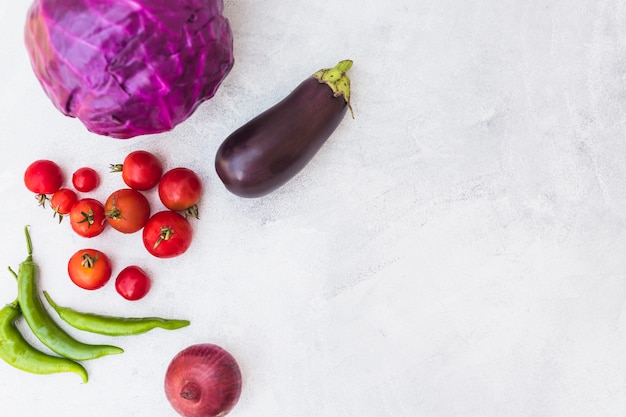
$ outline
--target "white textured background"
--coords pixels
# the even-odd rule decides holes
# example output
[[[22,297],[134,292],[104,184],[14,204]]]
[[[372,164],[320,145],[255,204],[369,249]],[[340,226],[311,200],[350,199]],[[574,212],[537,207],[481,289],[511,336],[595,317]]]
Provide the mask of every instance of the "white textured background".
[[[42,285],[61,303],[106,314],[188,317],[193,325],[177,332],[158,331],[112,341],[127,350],[124,354],[85,363],[92,379],[82,386],[75,375],[36,376],[17,371],[0,362],[0,405],[18,410],[20,416],[175,416],[162,391],[163,375],[171,357],[190,344],[209,341],[225,347],[239,360],[244,376],[244,390],[232,417],[392,416],[397,417],[605,417],[626,416],[626,7],[622,1],[452,0],[350,0],[330,2],[227,0],[225,12],[235,33],[236,65],[214,99],[202,105],[193,117],[170,133],[122,141],[98,137],[54,110],[32,75],[21,37],[27,2],[4,2],[0,7],[0,119],[1,259],[15,268],[25,256],[22,227],[30,223]],[[122,236],[110,230],[96,240],[85,242],[38,207],[22,183],[23,169],[36,158],[57,160],[69,173],[86,164],[98,169],[103,177],[99,198],[124,184],[106,169],[136,148],[159,153],[168,168],[183,164],[200,172],[206,187],[192,250],[178,259],[163,261],[148,257],[136,236]],[[324,148],[296,179],[264,199],[244,200],[227,193],[212,168],[216,148],[231,131],[290,92],[305,76],[347,57],[355,61],[351,74],[356,120],[347,117]],[[78,289],[67,278],[64,267],[71,253],[87,245],[110,251],[116,271],[130,263],[142,264],[153,276],[154,288],[147,298],[134,304],[121,299],[111,285],[93,293]],[[13,301],[16,284],[7,272],[0,280],[0,303]],[[80,334],[81,339],[100,341],[104,338]]]

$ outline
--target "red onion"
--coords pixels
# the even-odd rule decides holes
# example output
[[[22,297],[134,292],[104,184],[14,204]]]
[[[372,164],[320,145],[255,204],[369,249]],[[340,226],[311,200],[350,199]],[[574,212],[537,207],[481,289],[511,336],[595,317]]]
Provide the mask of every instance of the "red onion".
[[[177,354],[170,363],[165,376],[165,394],[173,408],[183,417],[221,417],[230,412],[237,402],[241,394],[242,380],[240,369],[234,357],[224,349],[216,345],[206,343],[189,346]]]

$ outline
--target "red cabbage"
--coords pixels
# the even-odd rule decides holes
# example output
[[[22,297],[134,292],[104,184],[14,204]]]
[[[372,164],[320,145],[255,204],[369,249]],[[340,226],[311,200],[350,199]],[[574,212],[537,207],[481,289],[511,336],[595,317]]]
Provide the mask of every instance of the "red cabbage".
[[[88,130],[98,134],[121,139],[171,130],[190,116],[201,103],[212,98],[234,64],[232,33],[228,21],[223,15],[223,0],[35,0],[29,10],[25,28],[25,42],[35,75],[55,107],[67,116],[78,118]]]

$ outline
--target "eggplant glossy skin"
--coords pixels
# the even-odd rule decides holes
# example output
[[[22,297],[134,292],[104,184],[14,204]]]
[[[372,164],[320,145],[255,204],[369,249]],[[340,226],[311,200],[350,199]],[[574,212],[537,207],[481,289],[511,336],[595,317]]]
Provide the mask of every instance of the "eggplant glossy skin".
[[[260,197],[270,193],[285,184],[306,166],[331,135],[344,117],[349,106],[348,98],[334,93],[332,88],[314,77],[310,77],[297,86],[287,97],[254,118],[229,135],[218,149],[215,162],[216,171],[227,189],[234,194],[243,197]]]

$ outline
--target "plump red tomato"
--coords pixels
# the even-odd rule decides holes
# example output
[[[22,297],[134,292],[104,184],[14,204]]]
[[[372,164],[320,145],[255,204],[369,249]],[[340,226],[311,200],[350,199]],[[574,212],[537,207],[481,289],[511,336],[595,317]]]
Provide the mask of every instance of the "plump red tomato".
[[[135,233],[144,227],[150,215],[150,205],[146,197],[140,192],[134,189],[128,188],[124,188],[113,192],[107,199],[104,205],[106,220],[113,228],[123,233]]]
[[[36,194],[42,196],[53,193],[60,189],[64,181],[64,176],[62,171],[58,164],[50,160],[38,160],[31,163],[26,169],[24,175],[24,182],[27,189]],[[45,203],[45,199],[40,199],[41,204]]]
[[[78,286],[84,289],[93,290],[103,287],[108,282],[111,277],[112,273],[111,263],[108,257],[100,251],[95,249],[82,249],[73,254],[69,260],[68,265],[68,273],[71,280]]]
[[[128,154],[121,165],[112,165],[112,171],[117,172],[121,171],[123,181],[131,188],[143,191],[151,189],[158,183],[163,173],[163,168],[161,162],[154,154],[139,149]]]
[[[84,192],[88,192],[92,191],[97,188],[100,183],[100,178],[98,174],[94,169],[87,167],[83,167],[78,169],[73,173],[72,178],[72,183],[74,187],[77,191]]]
[[[79,235],[83,237],[90,238],[97,236],[103,232],[107,223],[103,204],[97,200],[92,198],[84,198],[77,201],[69,212],[70,224],[73,230]]]
[[[143,243],[149,253],[158,258],[171,258],[182,254],[191,246],[193,232],[190,224],[185,217],[173,211],[165,210],[154,214],[148,221],[144,227],[143,232]]]
[[[168,171],[164,174],[159,182],[158,189],[159,198],[166,208],[175,211],[184,211],[188,215],[192,215],[198,219],[198,208],[197,204],[202,194],[202,184],[200,179],[195,172],[187,168],[179,167]]]
[[[151,282],[149,277],[143,269],[138,266],[132,265],[121,270],[117,276],[115,282],[116,291],[124,298],[131,301],[139,300],[145,296],[149,291],[151,287]]]
[[[50,199],[50,205],[54,211],[53,216],[58,216],[60,223],[62,220],[64,215],[70,214],[71,209],[78,199],[77,195],[72,189],[66,188],[61,188],[53,193]]]

